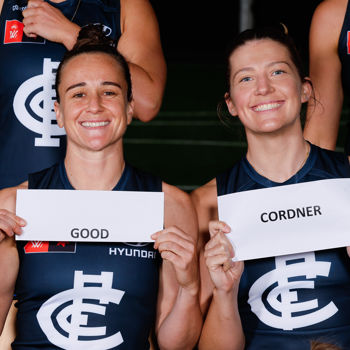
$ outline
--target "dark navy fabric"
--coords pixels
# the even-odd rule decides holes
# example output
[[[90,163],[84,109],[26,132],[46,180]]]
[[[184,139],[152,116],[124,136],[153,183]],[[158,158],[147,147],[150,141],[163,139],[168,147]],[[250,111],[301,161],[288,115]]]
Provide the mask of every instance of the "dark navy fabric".
[[[158,290],[160,256],[151,243],[99,243],[31,242],[17,242],[20,259],[20,268],[16,286],[16,294],[18,301],[17,336],[12,348],[17,350],[58,349],[116,349],[120,350],[149,349],[148,335],[155,319],[157,294]],[[114,191],[162,191],[161,179],[137,170],[128,164]],[[40,189],[72,189],[66,174],[63,162],[29,177],[29,187]],[[122,293],[120,301],[113,299],[118,293]],[[52,310],[49,305],[55,305]]]
[[[350,75],[349,77],[350,71],[350,38],[349,34],[350,28],[350,3],[348,2],[343,24],[339,38],[338,47],[338,54],[342,64],[342,80],[343,86],[348,94],[350,91]]]
[[[340,345],[344,349],[350,349],[350,261],[345,248],[341,248],[270,258],[245,261],[245,268],[241,279],[238,300],[240,313],[246,338],[246,349],[253,350],[272,349],[295,350],[310,350],[310,340],[317,340]],[[310,155],[302,169],[284,183],[278,183],[271,181],[257,173],[245,158],[240,161],[229,170],[216,178],[218,195],[258,189],[326,179],[350,177],[350,170],[348,161],[346,156],[311,145]]]
[[[350,92],[350,2],[348,2],[343,24],[339,38],[338,45],[338,53],[341,63],[342,69],[341,67],[342,83],[345,96],[349,96]],[[349,122],[347,126],[348,130],[347,135],[345,143],[345,150],[348,155],[350,155],[350,127]]]
[[[64,45],[48,41],[40,37],[36,39],[26,37],[23,33],[22,24],[22,10],[27,6],[27,0],[4,0],[0,21],[0,133],[0,188],[17,185],[27,179],[28,174],[48,167],[62,159],[65,153],[65,140],[64,131],[57,126],[53,106],[56,95],[53,86],[55,73],[65,51]],[[119,38],[121,34],[120,25],[120,8],[119,1],[95,0],[82,0],[73,21],[81,26],[91,23],[102,23],[105,27],[106,33],[115,39]],[[61,3],[48,2],[60,10],[70,20],[78,6],[78,0],[67,0]]]

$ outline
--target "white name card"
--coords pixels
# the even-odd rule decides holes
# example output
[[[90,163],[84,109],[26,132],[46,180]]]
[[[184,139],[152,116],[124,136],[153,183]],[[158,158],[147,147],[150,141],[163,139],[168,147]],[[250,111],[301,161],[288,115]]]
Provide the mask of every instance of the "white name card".
[[[16,214],[28,221],[21,235],[16,236],[17,240],[40,241],[113,242],[151,242],[151,234],[163,229],[164,215],[164,194],[160,192],[102,191],[63,190],[17,190]]]
[[[228,236],[234,248],[236,256],[233,260],[246,260],[320,250],[341,247],[350,246],[350,179],[329,179],[277,187],[234,193],[218,197],[219,219],[227,223],[231,228],[231,232]]]

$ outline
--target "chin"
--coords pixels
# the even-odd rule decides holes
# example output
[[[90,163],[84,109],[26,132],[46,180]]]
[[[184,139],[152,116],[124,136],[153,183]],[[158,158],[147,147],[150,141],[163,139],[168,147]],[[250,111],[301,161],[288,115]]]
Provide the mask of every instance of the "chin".
[[[86,148],[92,151],[100,151],[106,148],[109,145],[105,142],[102,142],[102,140],[95,140],[93,141],[87,142],[85,145]]]

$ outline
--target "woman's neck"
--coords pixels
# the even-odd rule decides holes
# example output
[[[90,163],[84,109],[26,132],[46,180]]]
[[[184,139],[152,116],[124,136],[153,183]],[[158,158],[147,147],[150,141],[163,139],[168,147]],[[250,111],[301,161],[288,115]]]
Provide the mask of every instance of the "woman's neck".
[[[122,148],[113,152],[96,152],[76,150],[72,149],[68,145],[65,160],[65,166],[68,178],[71,184],[75,189],[84,190],[112,190],[118,182],[123,172],[125,165]]]
[[[247,159],[257,173],[275,182],[284,182],[297,173],[305,164],[309,155],[310,150],[310,146],[308,142],[304,140],[301,129],[300,127],[300,132],[289,135],[281,133],[277,135],[262,135],[252,138],[247,135],[248,141]]]

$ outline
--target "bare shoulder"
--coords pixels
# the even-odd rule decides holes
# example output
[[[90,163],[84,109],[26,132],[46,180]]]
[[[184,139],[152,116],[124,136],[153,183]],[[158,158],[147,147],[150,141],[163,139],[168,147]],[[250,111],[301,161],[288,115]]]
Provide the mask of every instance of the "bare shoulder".
[[[28,188],[28,184],[29,183],[25,182],[15,187],[11,187],[0,190],[0,209],[6,209],[10,211],[15,212],[16,200],[16,194],[18,189],[26,189]]]
[[[165,196],[165,200],[168,206],[169,205],[176,205],[174,206],[181,205],[179,206],[186,205],[190,205],[190,198],[188,194],[175,186],[167,184],[168,183],[163,182],[162,184],[162,188]]]
[[[128,28],[129,30],[128,24],[131,20],[133,24],[139,23],[140,25],[148,24],[147,26],[157,22],[157,20],[153,8],[148,0],[121,0],[121,18],[122,34]],[[142,23],[140,23],[140,19]]]
[[[186,232],[192,235],[197,236],[197,223],[195,210],[189,195],[185,192],[176,187],[163,182],[162,187],[164,193],[164,197],[165,217],[164,219],[166,227],[174,225],[178,226]]]
[[[319,4],[314,12],[314,13],[313,17],[324,21],[324,22],[328,22],[334,20],[338,21],[344,19],[345,14],[348,2],[348,0],[324,0]]]
[[[214,219],[218,216],[214,214],[217,212],[217,192],[216,179],[214,179],[209,182],[193,191],[191,194],[191,198],[196,210],[198,215],[202,215],[204,211],[213,211],[214,213],[210,215],[211,219]]]
[[[347,0],[323,0],[318,6],[315,11],[313,15],[310,34],[312,39],[314,37],[324,39],[324,35],[326,35],[326,38],[331,37],[338,41],[339,36],[343,23],[347,6]]]

